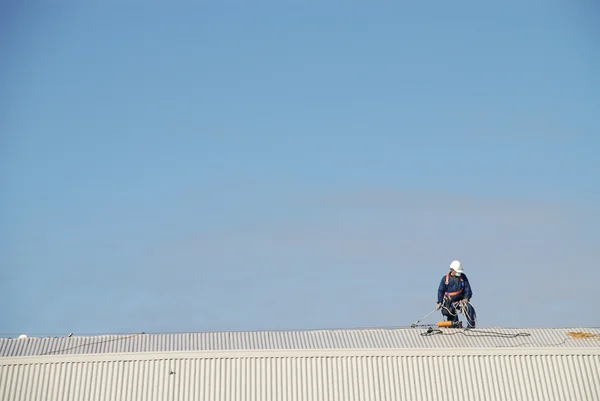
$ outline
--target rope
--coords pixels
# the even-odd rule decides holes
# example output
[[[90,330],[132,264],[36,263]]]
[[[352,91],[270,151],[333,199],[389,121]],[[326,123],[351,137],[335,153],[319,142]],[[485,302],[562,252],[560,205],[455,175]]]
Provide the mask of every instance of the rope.
[[[458,331],[454,331],[446,333],[439,329],[434,329],[430,327],[426,332],[421,333],[421,336],[444,335],[452,335],[461,334],[466,336],[475,337],[489,337],[510,338],[523,337],[527,336],[531,336],[531,333],[523,332],[511,334],[512,333],[504,333],[478,329],[470,328],[472,329],[467,328]]]
[[[411,327],[415,327],[420,321],[426,318],[432,314],[433,313],[437,311],[437,308],[434,309],[434,310],[430,312],[426,315],[412,324],[411,323]]]
[[[67,351],[75,349],[92,345],[101,344],[117,341],[120,341],[134,337],[147,333],[141,332],[127,336],[110,339],[102,340],[103,341],[90,342],[74,346],[60,349],[41,353],[38,355],[48,355],[57,353],[61,353]]]
[[[460,313],[466,317],[467,321],[472,321],[476,324],[474,324],[475,328],[477,324],[477,318],[473,319],[471,317],[469,313],[469,308],[466,306],[471,302],[464,303],[460,301],[456,301],[455,303],[454,301],[454,308],[456,312],[457,313],[453,313],[447,306],[443,305],[442,308],[446,310],[450,316],[456,316]]]

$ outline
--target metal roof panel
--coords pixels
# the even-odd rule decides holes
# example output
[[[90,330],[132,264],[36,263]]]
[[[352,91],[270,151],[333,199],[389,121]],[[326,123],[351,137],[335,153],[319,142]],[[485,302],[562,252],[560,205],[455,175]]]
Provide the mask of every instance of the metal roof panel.
[[[93,354],[139,352],[245,350],[316,350],[339,349],[424,349],[526,347],[600,347],[600,329],[594,328],[532,329],[508,329],[504,328],[482,329],[443,329],[429,333],[423,328],[369,328],[364,329],[307,330],[291,331],[206,332],[194,333],[146,333],[90,336],[54,337],[4,338],[0,339],[0,357],[70,354]],[[575,338],[568,334],[574,332],[589,333],[587,338]]]

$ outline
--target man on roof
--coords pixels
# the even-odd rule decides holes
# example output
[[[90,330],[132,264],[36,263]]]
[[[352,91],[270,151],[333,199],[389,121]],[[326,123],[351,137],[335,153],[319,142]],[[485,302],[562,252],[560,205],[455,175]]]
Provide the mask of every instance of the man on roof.
[[[450,264],[450,271],[442,278],[438,288],[437,297],[437,309],[442,308],[442,315],[446,317],[447,321],[455,323],[459,322],[458,314],[461,313],[465,316],[468,328],[475,328],[476,314],[474,307],[468,302],[472,297],[472,290],[468,278],[464,273],[462,265],[460,261],[456,260]]]

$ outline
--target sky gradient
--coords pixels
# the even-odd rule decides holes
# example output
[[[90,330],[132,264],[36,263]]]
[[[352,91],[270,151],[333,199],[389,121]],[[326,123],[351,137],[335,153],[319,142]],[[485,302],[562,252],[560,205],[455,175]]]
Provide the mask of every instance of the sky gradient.
[[[600,118],[600,11],[597,5],[583,1],[505,2],[500,5],[453,3],[397,5],[359,2],[253,2],[251,6],[233,2],[91,2],[85,5],[67,1],[4,5],[0,22],[0,267],[1,335],[333,328],[407,326],[435,308],[437,285],[453,259],[461,260],[472,284],[479,327],[598,327],[597,288],[600,278]],[[434,314],[426,322],[442,320]]]

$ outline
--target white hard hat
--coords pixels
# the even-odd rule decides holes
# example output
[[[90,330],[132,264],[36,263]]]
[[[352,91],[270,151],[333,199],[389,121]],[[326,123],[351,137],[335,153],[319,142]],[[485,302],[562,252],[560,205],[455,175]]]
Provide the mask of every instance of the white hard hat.
[[[462,274],[463,272],[463,270],[461,262],[457,260],[453,260],[450,265],[450,269],[454,270],[458,275]]]

